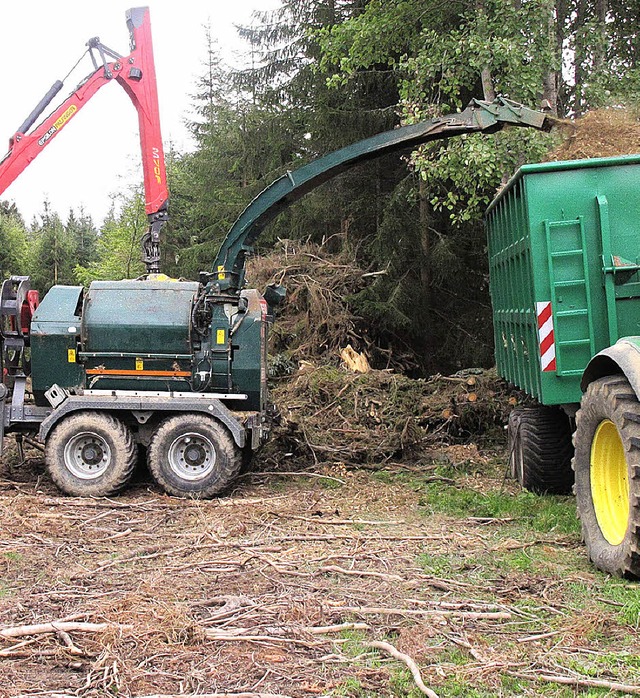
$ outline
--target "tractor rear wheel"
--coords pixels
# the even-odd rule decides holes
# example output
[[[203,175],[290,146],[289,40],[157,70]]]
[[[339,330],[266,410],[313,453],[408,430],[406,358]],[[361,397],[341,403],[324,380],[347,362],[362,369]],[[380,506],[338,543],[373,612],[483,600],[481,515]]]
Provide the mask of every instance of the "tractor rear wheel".
[[[148,467],[154,478],[165,491],[177,497],[209,498],[225,490],[239,473],[242,465],[242,451],[235,443],[229,431],[222,424],[204,414],[189,413],[172,416],[161,423],[152,438],[147,453]]]
[[[634,391],[624,375],[615,375],[599,379],[590,384],[582,399],[581,407],[577,414],[574,461],[576,498],[583,536],[590,558],[598,568],[613,575],[640,578],[640,404]]]
[[[131,431],[120,421],[107,413],[86,411],[72,414],[61,421],[55,426],[47,440],[45,450],[45,462],[49,473],[54,483],[63,491],[74,496],[109,496],[121,490],[131,479],[137,459],[137,451]]]
[[[573,473],[571,467],[573,452],[571,437],[571,424],[569,418],[559,407],[537,406],[535,407],[516,407],[510,414],[508,425],[509,454],[511,474],[524,488],[538,494],[570,494],[573,483]]]

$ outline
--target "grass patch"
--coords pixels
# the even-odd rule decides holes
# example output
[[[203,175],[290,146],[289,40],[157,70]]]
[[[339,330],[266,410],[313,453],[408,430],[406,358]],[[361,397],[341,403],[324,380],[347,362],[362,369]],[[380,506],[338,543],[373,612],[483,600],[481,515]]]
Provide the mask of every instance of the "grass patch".
[[[562,534],[578,535],[580,528],[576,516],[575,505],[571,497],[549,496],[538,496],[529,492],[522,492],[515,495],[501,491],[481,492],[440,483],[427,483],[420,488],[421,495],[419,505],[425,515],[429,516],[436,513],[459,517],[513,518],[518,527],[544,533],[556,532]]]
[[[346,641],[341,644],[341,652],[349,657],[355,657],[364,653],[368,650],[362,644],[368,641],[367,635],[363,631],[355,630],[345,630],[340,633],[340,637]]]
[[[621,624],[630,626],[636,629],[640,629],[640,585],[629,582],[625,582],[617,578],[610,578],[601,573],[597,573],[598,575],[593,583],[579,582],[574,582],[566,586],[566,592],[573,607],[577,610],[593,607],[595,602],[597,607],[614,615],[615,619]]]
[[[392,691],[392,695],[404,698],[419,698],[424,695],[417,687],[409,670],[400,668],[392,670],[389,679],[389,687]]]
[[[360,681],[354,677],[348,677],[337,687],[331,691],[331,696],[340,696],[354,698],[365,698],[364,690]]]
[[[3,553],[3,557],[8,561],[13,562],[19,562],[23,559],[23,555],[17,552],[13,551],[10,551]]]
[[[619,622],[633,627],[637,629],[640,628],[640,585],[622,582],[618,579],[611,579],[609,578],[604,580],[597,596],[612,603],[607,604],[606,601],[600,603],[615,611]]]
[[[318,481],[320,485],[323,489],[332,490],[340,489],[344,484],[334,479],[327,479],[323,478]]]
[[[453,677],[437,687],[437,693],[440,698],[501,698],[504,694],[492,690],[474,687],[466,681]]]
[[[496,559],[497,564],[502,570],[509,571],[532,572],[540,566],[540,558],[543,554],[540,551],[532,548],[508,552]]]
[[[501,684],[504,691],[498,694],[500,696],[511,696],[534,695],[533,689],[536,695],[553,697],[554,698],[575,698],[576,694],[575,690],[571,687],[565,687],[550,683],[548,684],[533,682],[507,675],[501,675]],[[600,689],[591,689],[596,692],[579,693],[582,698],[594,698],[601,695],[610,695],[606,690],[603,694]]]

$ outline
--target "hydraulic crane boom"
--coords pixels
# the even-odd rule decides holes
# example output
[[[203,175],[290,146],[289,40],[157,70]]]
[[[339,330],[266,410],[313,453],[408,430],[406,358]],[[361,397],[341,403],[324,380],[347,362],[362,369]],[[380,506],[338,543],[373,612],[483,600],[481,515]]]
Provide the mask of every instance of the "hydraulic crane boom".
[[[275,180],[251,202],[234,223],[222,244],[215,261],[210,287],[216,286],[219,291],[236,293],[243,289],[246,257],[251,251],[254,243],[268,223],[287,207],[318,186],[340,173],[358,164],[390,152],[406,149],[437,139],[443,139],[467,133],[493,133],[507,125],[526,126],[549,131],[553,122],[553,118],[542,112],[533,110],[513,101],[500,97],[492,102],[473,100],[463,112],[384,132],[337,150]]]
[[[103,86],[115,80],[130,97],[138,115],[145,193],[145,208],[149,222],[149,228],[143,239],[143,260],[147,267],[147,273],[159,273],[160,247],[160,230],[168,217],[168,192],[164,156],[160,126],[156,78],[152,44],[149,8],[132,8],[125,13],[130,36],[130,53],[124,57],[103,45],[97,37],[90,39],[87,45],[95,70],[87,76],[66,100],[31,130],[37,120],[63,87],[63,82],[58,79],[10,140],[9,150],[0,163],[0,195],[49,144]]]

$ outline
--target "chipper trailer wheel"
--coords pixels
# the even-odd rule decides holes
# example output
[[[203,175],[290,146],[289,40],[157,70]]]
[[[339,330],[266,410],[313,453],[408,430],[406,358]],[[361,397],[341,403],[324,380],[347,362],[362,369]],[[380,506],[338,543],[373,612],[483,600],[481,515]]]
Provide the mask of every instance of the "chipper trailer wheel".
[[[167,493],[180,497],[209,498],[219,493],[228,487],[240,471],[242,464],[242,451],[235,443],[229,431],[221,424],[207,415],[190,413],[172,416],[161,423],[151,440],[147,453],[148,467],[156,481]]]
[[[47,439],[45,451],[45,461],[52,480],[63,491],[69,494],[79,496],[106,496],[111,495],[122,489],[131,479],[137,459],[137,451],[131,431],[120,421],[107,413],[86,411],[70,415],[56,425]]]
[[[515,407],[510,415],[508,425],[509,457],[512,476],[526,489],[538,494],[570,494],[574,479],[571,463],[573,448],[571,437],[571,424],[569,418],[560,408],[545,406]]]
[[[590,558],[598,568],[613,575],[640,577],[640,405],[633,389],[622,374],[602,378],[590,384],[582,399],[581,408],[577,414],[574,461],[576,498],[583,536]]]

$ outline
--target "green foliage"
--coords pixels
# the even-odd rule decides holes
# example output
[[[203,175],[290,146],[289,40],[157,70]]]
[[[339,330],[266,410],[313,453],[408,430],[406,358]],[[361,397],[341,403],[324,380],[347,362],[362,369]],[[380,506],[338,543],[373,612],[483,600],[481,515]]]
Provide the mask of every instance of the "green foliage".
[[[618,616],[621,622],[637,629],[640,628],[640,599],[637,592],[637,587],[631,584],[622,583],[620,580],[608,578],[604,583],[602,589],[602,597],[612,602],[618,610]]]
[[[85,266],[94,261],[97,253],[98,232],[90,215],[81,208],[78,215],[70,209],[65,227],[67,235],[71,238],[71,241],[74,248],[74,259],[78,265]]]
[[[483,69],[491,72],[493,91],[527,103],[535,103],[539,97],[545,76],[549,69],[558,67],[555,47],[546,31],[553,8],[549,0],[527,0],[517,4],[509,0],[486,0],[460,14],[458,26],[447,32],[438,31],[435,26],[426,27],[421,36],[421,45],[414,56],[407,56],[401,65],[411,78],[402,82],[402,96],[408,116],[413,117],[432,111],[442,104],[448,109],[465,107],[465,96],[476,85]]]
[[[75,284],[74,265],[78,263],[89,263],[95,258],[98,233],[90,216],[81,208],[78,214],[70,209],[67,220],[64,224],[59,215],[51,210],[51,204],[47,200],[43,204],[43,211],[28,229],[14,204],[0,203],[0,273],[4,279],[11,275],[30,275],[32,287],[39,290],[42,296],[54,284]]]
[[[413,164],[427,184],[430,195],[430,204],[434,210],[447,212],[451,225],[458,227],[480,220],[486,208],[493,198],[499,186],[524,163],[539,161],[549,149],[552,141],[550,135],[526,129],[505,130],[493,137],[482,135],[467,135],[442,144],[423,148],[415,153],[412,160]]]
[[[15,206],[0,204],[0,277],[4,279],[12,275],[23,274],[26,267],[27,233],[24,223]]]
[[[31,229],[29,236],[29,246],[26,259],[32,286],[37,289],[43,294],[54,284],[74,284],[73,270],[76,251],[74,241],[62,222],[59,215],[51,210],[50,203],[45,201],[40,224]]]
[[[332,696],[342,696],[354,698],[365,698],[370,694],[365,691],[360,680],[354,677],[349,677],[340,682],[340,684],[329,694]]]
[[[136,190],[128,197],[123,197],[121,211],[116,214],[114,207],[102,226],[101,234],[97,241],[97,260],[88,262],[87,266],[75,265],[74,274],[78,282],[88,287],[92,280],[136,278],[145,272],[144,266],[141,260],[140,241],[147,228],[147,220],[144,208],[144,199],[140,191]]]

